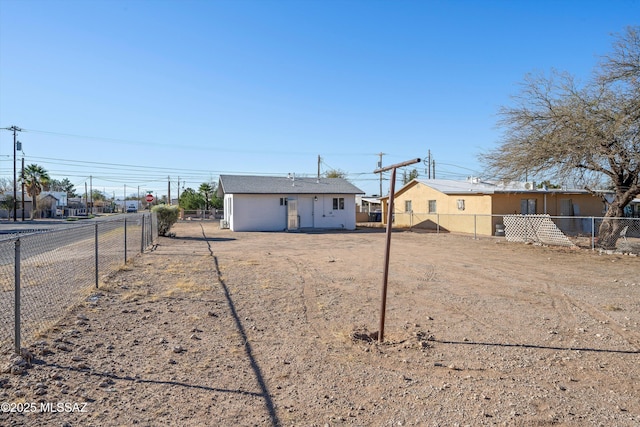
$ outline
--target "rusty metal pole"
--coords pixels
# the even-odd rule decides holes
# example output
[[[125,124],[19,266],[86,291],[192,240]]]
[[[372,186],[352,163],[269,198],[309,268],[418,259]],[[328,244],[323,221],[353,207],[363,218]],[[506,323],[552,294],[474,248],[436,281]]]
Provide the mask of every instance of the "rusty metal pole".
[[[381,301],[379,329],[378,338],[379,343],[384,343],[384,331],[386,308],[390,252],[392,226],[395,190],[396,170],[399,167],[407,166],[421,161],[420,157],[412,160],[405,162],[389,166],[381,169],[377,169],[374,173],[381,173],[388,170],[392,171],[390,182],[390,189],[387,213],[386,242],[384,268],[382,294]]]
[[[381,298],[380,315],[378,340],[381,344],[384,340],[384,331],[385,323],[386,305],[388,281],[389,263],[393,213],[394,205],[394,190],[396,174],[396,168],[392,168],[389,198],[387,213],[386,240],[385,254],[383,278],[383,282]]]

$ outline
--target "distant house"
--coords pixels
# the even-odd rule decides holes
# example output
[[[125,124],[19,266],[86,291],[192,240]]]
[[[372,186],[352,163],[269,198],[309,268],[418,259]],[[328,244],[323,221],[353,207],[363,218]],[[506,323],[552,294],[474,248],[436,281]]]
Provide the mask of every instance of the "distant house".
[[[494,233],[496,225],[502,223],[501,215],[514,214],[546,214],[565,217],[582,216],[602,216],[606,210],[602,198],[580,189],[555,189],[539,188],[532,182],[484,182],[474,177],[467,180],[417,179],[412,180],[395,193],[393,225],[399,227],[412,227],[435,228],[437,223],[442,230],[471,233],[475,231],[479,234],[490,235]],[[383,205],[383,223],[387,223],[388,196],[382,199]],[[583,226],[579,222],[574,228]]]
[[[0,193],[0,219],[9,219],[13,218],[13,206],[12,202],[13,198],[12,194],[8,193]],[[24,204],[24,217],[29,218],[31,214],[32,206],[33,205],[31,197],[25,193]],[[23,215],[22,208],[23,204],[21,192],[17,192],[16,217],[20,219]]]
[[[49,218],[62,217],[64,213],[64,209],[68,206],[68,196],[66,192],[42,191],[38,197],[36,208],[41,216],[45,218]]]
[[[352,230],[356,228],[356,214],[355,195],[365,193],[343,178],[314,178],[225,175],[220,175],[217,195],[224,200],[223,218],[220,224],[234,231],[275,231],[307,229],[339,229]]]
[[[356,198],[356,204],[357,208],[356,221],[360,223],[365,222],[381,222],[381,201],[379,197],[375,196],[371,197],[367,197],[359,195]]]

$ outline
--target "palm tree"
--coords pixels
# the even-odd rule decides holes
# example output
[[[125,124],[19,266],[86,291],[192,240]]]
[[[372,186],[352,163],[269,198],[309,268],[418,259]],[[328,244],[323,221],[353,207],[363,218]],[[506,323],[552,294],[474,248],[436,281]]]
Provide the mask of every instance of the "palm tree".
[[[50,180],[48,173],[44,168],[36,164],[32,164],[25,167],[21,177],[20,178],[25,185],[27,193],[32,199],[32,207],[30,219],[34,218],[35,209],[37,196],[42,192],[43,188],[47,185]]]

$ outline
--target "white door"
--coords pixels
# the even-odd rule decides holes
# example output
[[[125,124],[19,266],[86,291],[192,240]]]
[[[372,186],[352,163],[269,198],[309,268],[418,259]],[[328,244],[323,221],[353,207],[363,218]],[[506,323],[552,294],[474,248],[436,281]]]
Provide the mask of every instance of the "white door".
[[[314,219],[314,199],[311,197],[300,197],[298,200],[298,205],[299,227],[302,228],[315,228]]]

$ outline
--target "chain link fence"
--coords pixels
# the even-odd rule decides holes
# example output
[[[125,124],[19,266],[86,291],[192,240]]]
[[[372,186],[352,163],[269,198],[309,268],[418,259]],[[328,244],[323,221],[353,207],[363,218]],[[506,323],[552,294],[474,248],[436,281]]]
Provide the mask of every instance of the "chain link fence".
[[[56,230],[31,233],[20,233],[0,242],[0,350],[7,353],[12,347],[18,353],[22,343],[36,340],[39,334],[52,326],[71,308],[99,291],[101,281],[118,270],[131,258],[153,245],[158,235],[157,216],[152,213],[122,215],[114,219],[102,220]]]
[[[613,251],[640,254],[640,218],[615,218],[568,216],[530,215],[491,215],[396,212],[394,216],[394,226],[405,226],[412,229],[471,234],[475,237],[484,236],[506,237],[508,240],[552,245],[573,246],[595,249],[600,248]]]
[[[202,209],[194,210],[190,210],[180,209],[180,220],[208,220],[221,219],[223,216],[223,209],[212,209],[206,210]]]

